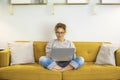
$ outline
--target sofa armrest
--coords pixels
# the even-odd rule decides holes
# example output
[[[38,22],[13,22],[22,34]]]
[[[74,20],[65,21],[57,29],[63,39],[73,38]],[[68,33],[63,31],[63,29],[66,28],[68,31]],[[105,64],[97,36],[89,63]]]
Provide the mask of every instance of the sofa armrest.
[[[116,57],[116,65],[119,66],[120,66],[120,50],[119,48],[116,52],[115,59]]]
[[[10,50],[8,49],[4,49],[6,50],[0,51],[0,67],[4,67],[9,66],[10,60]]]

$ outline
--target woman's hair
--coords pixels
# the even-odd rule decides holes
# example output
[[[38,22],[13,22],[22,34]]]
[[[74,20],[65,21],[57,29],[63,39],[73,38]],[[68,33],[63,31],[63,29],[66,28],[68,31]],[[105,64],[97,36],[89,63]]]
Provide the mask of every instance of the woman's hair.
[[[66,31],[66,25],[63,23],[57,23],[55,27],[55,31],[57,31],[58,28],[60,28],[64,29],[65,33]]]

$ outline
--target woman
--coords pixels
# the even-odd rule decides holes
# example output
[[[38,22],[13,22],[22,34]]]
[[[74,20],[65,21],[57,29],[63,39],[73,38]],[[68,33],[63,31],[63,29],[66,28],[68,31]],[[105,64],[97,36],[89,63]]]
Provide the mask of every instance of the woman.
[[[62,23],[58,23],[55,27],[55,31],[57,39],[52,40],[47,44],[46,49],[46,56],[43,56],[39,58],[39,63],[43,66],[49,69],[54,71],[58,71],[62,72],[67,70],[76,69],[83,65],[84,63],[84,58],[82,57],[77,57],[77,59],[75,54],[74,53],[74,58],[70,61],[57,61],[57,62],[53,60],[51,56],[50,55],[51,49],[54,48],[75,48],[74,44],[70,41],[65,39],[64,37],[66,33],[66,25]]]

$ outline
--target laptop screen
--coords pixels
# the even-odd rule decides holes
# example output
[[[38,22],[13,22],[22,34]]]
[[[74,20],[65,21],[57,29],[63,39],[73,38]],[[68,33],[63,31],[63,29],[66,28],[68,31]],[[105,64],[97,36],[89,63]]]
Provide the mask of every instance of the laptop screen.
[[[50,54],[53,60],[58,61],[69,61],[73,59],[75,51],[75,48],[52,48],[51,53]]]

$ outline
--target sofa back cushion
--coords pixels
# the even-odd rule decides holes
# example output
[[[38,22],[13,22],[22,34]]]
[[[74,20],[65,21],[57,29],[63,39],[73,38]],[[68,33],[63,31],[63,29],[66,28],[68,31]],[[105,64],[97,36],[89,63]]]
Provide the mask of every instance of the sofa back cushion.
[[[90,62],[94,62],[96,60],[97,54],[99,50],[101,45],[103,42],[74,42],[76,49],[76,54],[77,56],[81,56],[84,57],[85,61]],[[34,42],[34,49],[35,61],[38,62],[39,61],[39,57],[42,56],[46,55],[45,49],[47,44],[47,42],[35,41]]]
[[[35,61],[38,62],[40,57],[41,56],[45,56],[46,54],[45,50],[46,48],[47,42],[38,41],[34,41],[33,45],[34,47],[34,51]]]
[[[76,55],[79,56],[80,56],[84,57],[85,61],[90,62],[95,62],[98,52],[103,42],[74,42],[76,49]],[[106,42],[104,43],[108,43],[110,42]]]

